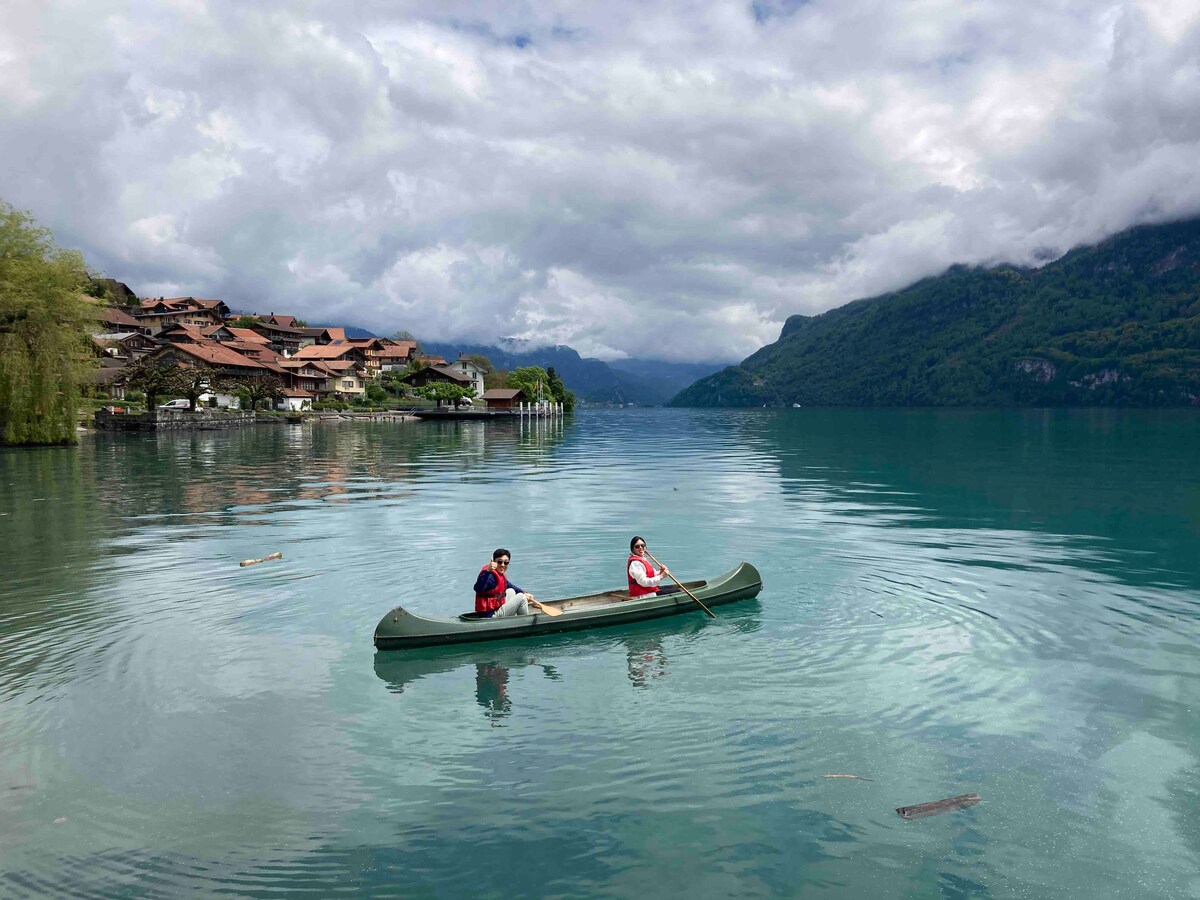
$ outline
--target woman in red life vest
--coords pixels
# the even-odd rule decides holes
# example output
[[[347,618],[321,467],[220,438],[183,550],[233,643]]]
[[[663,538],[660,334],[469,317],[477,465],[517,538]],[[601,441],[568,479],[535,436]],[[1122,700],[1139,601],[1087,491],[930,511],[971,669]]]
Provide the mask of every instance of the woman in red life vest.
[[[474,586],[476,598],[475,612],[486,614],[490,617],[503,617],[529,614],[528,601],[534,599],[506,578],[512,554],[506,549],[499,548],[494,551],[491,561],[481,569]]]
[[[627,577],[631,600],[657,596],[662,578],[671,576],[668,568],[657,569],[646,555],[646,542],[641,536],[636,536],[631,539],[630,546],[631,554],[627,561]]]

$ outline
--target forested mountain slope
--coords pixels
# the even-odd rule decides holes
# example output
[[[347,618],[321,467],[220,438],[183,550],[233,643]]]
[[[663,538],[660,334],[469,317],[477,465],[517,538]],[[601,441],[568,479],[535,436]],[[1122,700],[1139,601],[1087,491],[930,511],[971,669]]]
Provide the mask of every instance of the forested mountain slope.
[[[670,402],[676,406],[826,405],[873,406],[922,405],[1193,405],[1200,399],[1200,219],[1131,229],[1095,246],[1077,249],[1040,269],[956,267],[897,292],[854,302],[814,317],[791,316],[776,340],[742,362],[692,384]]]

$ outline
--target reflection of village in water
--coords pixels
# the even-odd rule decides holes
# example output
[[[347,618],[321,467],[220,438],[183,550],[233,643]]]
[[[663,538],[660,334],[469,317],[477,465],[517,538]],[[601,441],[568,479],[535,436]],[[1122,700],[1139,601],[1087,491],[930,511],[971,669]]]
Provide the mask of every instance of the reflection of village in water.
[[[241,511],[298,501],[353,502],[410,496],[406,484],[448,476],[464,478],[501,456],[536,465],[538,455],[562,442],[572,420],[553,417],[489,423],[469,422],[320,422],[298,427],[265,426],[221,432],[161,432],[146,434],[97,434],[97,453],[84,461],[100,499],[134,516],[167,506],[183,513],[210,514],[237,506]],[[128,484],[132,479],[140,484],[138,495],[106,492],[106,485]]]

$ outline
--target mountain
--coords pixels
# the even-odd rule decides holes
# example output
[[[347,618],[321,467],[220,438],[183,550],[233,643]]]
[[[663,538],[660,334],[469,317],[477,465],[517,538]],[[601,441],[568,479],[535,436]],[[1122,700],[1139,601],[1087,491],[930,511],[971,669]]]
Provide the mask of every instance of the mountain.
[[[1200,404],[1200,219],[1131,229],[1095,246],[1079,248],[1038,269],[955,267],[896,292],[850,303],[817,316],[792,315],[784,324],[779,339],[740,363],[692,384],[669,402],[674,406],[844,405],[849,406],[977,406],[1106,405],[1171,406]]]
[[[597,359],[581,357],[573,348],[563,345],[526,350],[514,346],[506,347],[426,342],[421,341],[423,353],[441,356],[452,362],[460,353],[485,355],[496,368],[507,370],[528,366],[553,367],[568,389],[573,391],[581,401],[591,403],[661,405],[681,388],[702,374],[714,371],[718,367],[714,365],[681,364],[644,360],[624,360],[611,365]]]

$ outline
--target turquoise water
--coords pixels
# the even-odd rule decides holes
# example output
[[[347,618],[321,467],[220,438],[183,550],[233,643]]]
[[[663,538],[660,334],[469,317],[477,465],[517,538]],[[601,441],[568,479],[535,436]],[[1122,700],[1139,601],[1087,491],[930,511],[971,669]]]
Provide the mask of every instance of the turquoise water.
[[[395,423],[259,427],[226,434],[85,437],[77,449],[0,451],[0,896],[404,896],[1200,897],[1200,418],[1196,414],[1094,411],[585,411],[562,424]],[[437,615],[468,609],[474,575],[497,545],[513,551],[512,580],[546,599],[621,585],[629,538],[637,532],[681,578],[704,578],[751,560],[766,583],[758,600],[628,628],[472,647],[375,654],[370,634],[391,605]],[[974,792],[983,802],[969,809],[906,822],[894,808]],[[237,562],[276,551],[285,559],[242,569]]]

